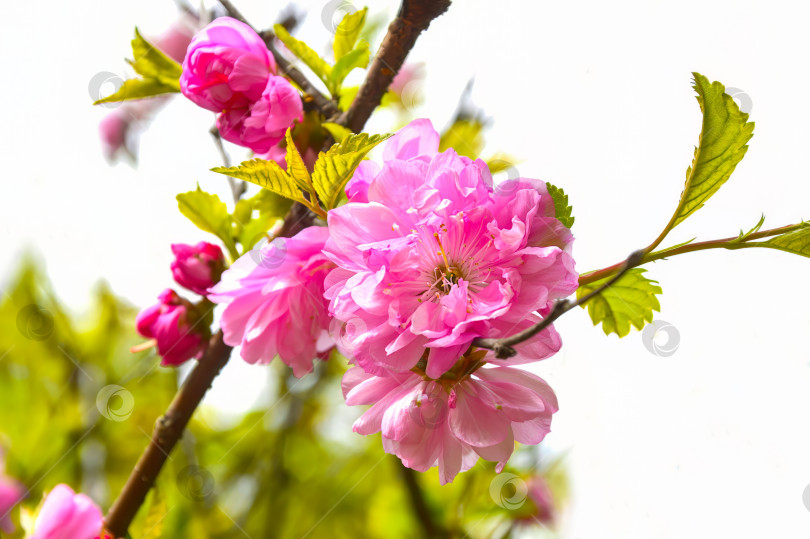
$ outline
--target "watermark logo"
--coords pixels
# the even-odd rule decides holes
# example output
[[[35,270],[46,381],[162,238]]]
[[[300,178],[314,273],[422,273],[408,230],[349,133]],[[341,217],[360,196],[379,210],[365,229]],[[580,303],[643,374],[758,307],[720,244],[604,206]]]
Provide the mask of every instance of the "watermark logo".
[[[94,102],[114,94],[124,85],[124,79],[120,76],[111,72],[104,71],[96,74],[90,79],[88,86],[88,92],[90,97]],[[107,108],[115,108],[121,105],[121,102],[100,103],[100,106]]]
[[[747,93],[740,89],[732,87],[727,87],[725,91],[737,104],[742,112],[749,114],[752,110],[753,106],[753,102],[751,98]]]
[[[124,421],[130,417],[134,408],[134,397],[127,389],[121,386],[112,384],[104,387],[98,392],[96,400],[97,409],[103,417],[111,421],[120,422]]]
[[[30,304],[19,310],[16,320],[16,324],[19,332],[26,338],[30,340],[41,341],[45,340],[53,333],[54,325],[54,319],[50,312],[38,305]]]
[[[499,473],[492,481],[490,485],[489,492],[492,499],[498,506],[510,510],[516,510],[523,506],[528,496],[528,488],[526,482],[516,475],[509,473]]]
[[[423,393],[415,398],[411,403],[408,411],[411,419],[419,426],[426,429],[433,430],[445,424],[448,414],[448,404],[446,399],[442,398],[440,394],[434,394],[430,395]]]
[[[212,474],[205,468],[195,465],[190,465],[183,468],[177,475],[176,482],[178,489],[183,496],[192,501],[198,502],[202,502],[208,499],[214,491],[214,479]]]
[[[650,353],[660,357],[670,357],[677,351],[680,343],[680,335],[679,331],[674,325],[662,320],[656,320],[644,327],[641,337],[644,345]]]
[[[256,265],[266,269],[277,269],[283,264],[287,256],[287,251],[286,238],[276,238],[270,242],[264,237],[250,250],[249,255]]]
[[[321,14],[321,19],[324,26],[331,33],[336,34],[338,27],[345,16],[356,12],[357,8],[352,3],[347,0],[332,0],[325,4]],[[344,30],[348,33],[356,32],[356,27],[352,28],[343,27],[340,32]]]

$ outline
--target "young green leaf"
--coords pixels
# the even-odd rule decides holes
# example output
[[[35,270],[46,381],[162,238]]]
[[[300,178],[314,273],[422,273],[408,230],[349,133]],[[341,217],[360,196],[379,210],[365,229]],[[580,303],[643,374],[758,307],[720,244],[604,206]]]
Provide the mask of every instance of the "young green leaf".
[[[336,29],[333,45],[333,49],[335,61],[338,62],[351,51],[352,51],[363,28],[366,20],[367,8],[355,12],[346,14]]]
[[[603,292],[586,303],[582,307],[587,309],[594,326],[602,322],[602,328],[605,334],[616,333],[620,338],[625,336],[629,333],[631,325],[640,331],[645,324],[653,321],[653,311],[660,311],[660,304],[656,296],[662,293],[662,289],[657,285],[657,281],[650,280],[643,275],[647,270],[639,268],[634,268],[629,270],[615,283]],[[612,277],[581,286],[577,291],[577,297],[580,298],[597,289]]]
[[[180,92],[179,78],[182,72],[181,66],[176,62],[168,57],[144,39],[136,27],[135,37],[132,41],[133,60],[129,61],[133,68],[141,77],[127,80],[114,94],[95,101],[93,105],[136,99],[141,99],[169,93],[175,93]]]
[[[339,124],[329,122],[325,122],[320,125],[334,138],[334,140],[339,143],[345,139],[352,134],[349,129]]]
[[[295,201],[307,203],[294,179],[275,162],[258,158],[242,162],[239,166],[231,167],[216,167],[211,169],[212,171],[253,183],[272,192]]]
[[[281,24],[276,24],[274,28],[276,36],[280,39],[291,52],[305,63],[321,81],[328,85],[332,67],[325,61],[311,48],[305,43],[291,36],[287,30]]]
[[[369,43],[361,42],[358,47],[349,52],[338,60],[333,67],[329,77],[329,86],[330,92],[334,95],[339,95],[341,87],[344,80],[353,69],[358,68],[367,68],[370,57]]]
[[[453,149],[460,155],[474,159],[478,158],[484,146],[483,130],[484,124],[479,120],[474,118],[472,119],[463,119],[455,121],[441,136],[440,141],[439,151],[442,152],[449,148]]]
[[[708,79],[699,73],[693,73],[697,97],[703,116],[702,128],[698,146],[695,150],[692,164],[687,170],[685,187],[670,229],[676,226],[696,211],[727,181],[737,165],[743,158],[748,148],[747,143],[753,135],[754,123],[748,121],[748,114],[741,112],[737,104],[725,91],[724,86],[718,82],[710,83]]]
[[[291,134],[291,128],[288,128],[285,135],[286,145],[287,143],[285,160],[287,164],[287,173],[296,183],[302,190],[312,193],[313,189],[310,175],[302,158],[296,147]]]
[[[312,179],[319,198],[327,211],[334,208],[339,204],[341,197],[345,196],[344,189],[355,170],[371,149],[391,136],[390,134],[370,136],[364,133],[357,135],[351,135],[339,143],[332,146],[326,153],[321,152],[315,164]]]
[[[810,258],[810,222],[803,222],[801,227],[797,229],[774,237],[766,241],[747,244],[776,249]]]
[[[232,256],[237,257],[236,247],[232,235],[232,222],[225,203],[220,200],[218,196],[201,190],[198,185],[197,190],[178,194],[176,198],[180,212],[199,228],[204,231],[216,235],[224,244]]]
[[[546,184],[548,192],[552,197],[554,203],[556,218],[566,227],[570,229],[573,225],[575,219],[572,215],[572,208],[568,202],[568,196],[564,193],[563,189],[557,187],[547,182]]]

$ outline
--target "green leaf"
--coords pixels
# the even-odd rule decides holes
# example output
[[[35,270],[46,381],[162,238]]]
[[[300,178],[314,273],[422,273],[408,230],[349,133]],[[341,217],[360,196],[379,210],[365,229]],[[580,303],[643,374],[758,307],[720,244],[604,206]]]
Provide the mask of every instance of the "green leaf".
[[[484,123],[477,119],[464,119],[455,121],[441,136],[440,141],[439,151],[442,152],[449,148],[453,148],[458,154],[474,159],[478,158],[484,146],[484,142],[483,133]]]
[[[374,147],[391,136],[390,134],[369,136],[368,134],[363,133],[358,135],[351,135],[341,142],[334,145],[325,153],[321,151],[315,164],[312,179],[318,196],[327,211],[337,207],[342,197],[345,197],[345,186],[360,163]]]
[[[562,188],[559,188],[547,182],[546,184],[548,192],[552,197],[554,204],[556,218],[567,228],[572,228],[575,219],[572,215],[572,206],[569,205],[568,201],[568,197],[564,192]]]
[[[361,42],[356,49],[351,51],[337,61],[333,67],[329,77],[330,90],[334,96],[339,94],[341,86],[344,80],[353,69],[358,68],[366,68],[369,62],[370,56],[369,46],[367,42]]]
[[[747,244],[763,247],[771,248],[807,257],[810,257],[810,222],[803,222],[801,227],[797,229],[775,237],[763,242],[758,242]]]
[[[336,142],[340,143],[353,133],[349,129],[339,124],[330,122],[325,122],[321,124],[324,129],[333,137]]]
[[[132,41],[133,60],[128,61],[133,68],[141,77],[127,80],[114,94],[95,101],[93,105],[136,99],[141,99],[169,93],[175,93],[180,92],[179,78],[182,72],[181,66],[143,38],[136,27],[135,37]]]
[[[313,189],[310,175],[302,158],[293,141],[291,133],[291,128],[288,128],[285,134],[285,138],[287,146],[285,160],[287,164],[287,173],[296,183],[302,190],[312,193]]]
[[[212,171],[253,183],[274,193],[298,202],[306,202],[294,179],[274,161],[256,158],[252,160],[246,161],[235,167],[216,167],[211,169]]]
[[[347,13],[343,18],[336,30],[333,45],[333,49],[335,61],[338,62],[345,56],[354,49],[357,40],[364,26],[367,12],[367,8],[352,13]]]
[[[329,85],[329,79],[332,69],[330,65],[325,61],[311,48],[305,43],[291,36],[287,30],[281,24],[275,24],[274,29],[276,35],[294,55],[303,61],[323,83]]]
[[[671,227],[673,228],[703,206],[706,201],[727,181],[737,165],[743,158],[748,148],[747,143],[753,135],[754,123],[748,121],[748,114],[741,112],[735,101],[726,93],[723,85],[718,82],[710,83],[708,79],[699,73],[693,73],[697,98],[703,114],[702,128],[698,147],[696,147],[692,164],[687,170],[685,187]]]
[[[602,328],[606,335],[614,332],[620,337],[624,337],[629,333],[631,325],[640,331],[645,324],[653,321],[653,311],[660,311],[660,304],[656,296],[662,293],[662,289],[657,285],[657,281],[650,280],[643,275],[647,270],[639,268],[634,268],[627,271],[617,282],[581,307],[586,308],[594,325],[602,323]],[[609,277],[580,287],[577,291],[577,297],[581,298],[601,286],[613,277]]]
[[[759,231],[764,223],[766,215],[762,214],[760,219],[754,227],[747,232],[744,232],[741,228],[740,233],[738,238],[728,243],[739,243],[747,241],[750,236],[755,233]]]
[[[292,205],[292,201],[262,188],[256,195],[248,199],[241,199],[237,204],[237,208],[234,212],[233,217],[238,224],[237,236],[243,254],[253,248],[256,243],[268,234],[269,230],[277,223],[284,218]]]
[[[180,212],[185,216],[195,225],[202,230],[216,235],[224,244],[234,258],[238,255],[232,235],[232,222],[225,203],[220,200],[218,196],[201,190],[198,185],[197,190],[178,194],[176,198]]]
[[[167,503],[162,491],[156,483],[151,490],[151,500],[143,527],[143,532],[142,539],[157,539],[161,537],[164,526],[164,520],[169,511]]]

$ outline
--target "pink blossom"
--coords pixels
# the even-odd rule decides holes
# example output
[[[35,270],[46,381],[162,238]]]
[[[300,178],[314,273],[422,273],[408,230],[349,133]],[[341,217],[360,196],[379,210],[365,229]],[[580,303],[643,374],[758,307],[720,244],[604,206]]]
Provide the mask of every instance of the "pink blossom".
[[[68,486],[64,484],[59,484],[51,490],[45,499],[34,524],[34,531],[31,539],[91,539],[99,536],[103,523],[101,510],[90,498],[83,494],[77,494]]]
[[[180,78],[181,92],[200,107],[216,112],[234,108],[244,108],[259,99],[266,87],[268,77],[276,72],[275,62],[261,37],[248,25],[229,17],[223,17],[215,20],[195,35],[188,47],[183,64],[183,70]]]
[[[417,120],[392,137],[384,151],[384,164],[376,175],[371,167],[359,171],[347,187],[351,202],[328,213],[330,236],[323,252],[338,266],[326,279],[326,296],[330,301],[330,312],[339,320],[361,328],[345,339],[345,347],[364,370],[379,375],[388,370],[400,372],[412,369],[428,348],[426,375],[435,379],[450,369],[478,336],[498,337],[513,334],[540,320],[556,299],[568,296],[576,290],[578,278],[570,252],[572,235],[555,217],[554,203],[543,182],[521,178],[495,190],[485,162],[464,157],[450,149],[438,154],[438,135],[427,120]],[[518,355],[510,363],[534,361],[553,355],[562,346],[558,333],[551,327],[517,347]],[[365,180],[372,176],[363,194]]]
[[[327,303],[323,296],[325,276],[334,266],[321,252],[329,233],[325,227],[312,226],[303,230],[291,238],[279,238],[243,256],[222,274],[221,281],[211,289],[208,299],[214,302],[227,304],[220,322],[225,342],[232,346],[241,346],[241,356],[246,362],[267,364],[277,355],[290,367],[298,378],[311,371],[313,359],[318,355],[323,356],[334,344],[327,331],[330,320],[327,311]]]
[[[453,379],[431,380],[413,372],[391,373],[381,377],[369,374],[354,366],[343,377],[343,393],[348,405],[373,404],[355,423],[352,430],[364,436],[381,431],[384,450],[399,457],[404,465],[422,472],[438,464],[441,484],[451,482],[458,473],[470,469],[480,457],[498,463],[496,470],[500,473],[513,451],[515,441],[527,444],[538,444],[550,430],[551,415],[558,410],[556,398],[550,387],[541,378],[522,370],[509,367],[481,368],[466,376],[461,375]]]
[[[25,490],[21,484],[15,480],[0,473],[0,531],[10,534],[14,531],[14,526],[11,520],[10,513],[14,506],[23,498]]]
[[[225,111],[217,118],[217,126],[224,139],[239,145],[247,147],[259,154],[268,152],[283,139],[287,128],[291,127],[294,121],[303,119],[303,105],[298,91],[283,77],[271,76],[267,81],[266,87],[257,100],[244,107],[235,107]]]
[[[200,295],[205,295],[208,288],[217,283],[224,268],[224,257],[220,248],[216,245],[202,241],[195,245],[177,244],[172,244],[171,248],[175,258],[171,264],[172,273],[176,282],[182,286]]]
[[[161,366],[177,366],[192,358],[200,358],[207,344],[206,333],[210,330],[205,324],[199,323],[201,318],[195,307],[171,289],[166,289],[158,297],[159,303],[143,310],[136,316],[136,326],[139,333],[144,337],[155,339],[158,352],[162,356]]]
[[[405,63],[400,69],[390,84],[389,89],[399,95],[401,95],[407,86],[411,83],[424,78],[425,74],[424,63]]]
[[[556,512],[553,495],[546,479],[543,476],[537,475],[530,478],[528,482],[528,497],[532,504],[532,512],[528,515],[520,519],[528,523],[536,522],[548,526],[552,526],[556,519]]]

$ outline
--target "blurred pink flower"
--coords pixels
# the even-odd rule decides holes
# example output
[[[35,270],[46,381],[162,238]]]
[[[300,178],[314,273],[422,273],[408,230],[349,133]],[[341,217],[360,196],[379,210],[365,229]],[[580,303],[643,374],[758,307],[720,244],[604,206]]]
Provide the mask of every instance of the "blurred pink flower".
[[[338,266],[326,279],[326,296],[330,301],[330,314],[359,328],[342,343],[364,370],[379,375],[388,370],[400,372],[413,368],[428,348],[426,375],[437,379],[454,365],[478,336],[499,337],[515,333],[537,322],[555,300],[572,294],[579,284],[571,253],[572,234],[555,217],[554,203],[543,182],[520,178],[494,190],[487,164],[458,155],[452,148],[438,154],[439,137],[428,120],[418,120],[403,129],[386,144],[383,166],[377,174],[372,166],[359,170],[347,187],[351,202],[328,213],[330,237],[323,252]],[[551,326],[536,337],[517,346],[518,356],[507,361],[513,364],[544,359],[560,349],[562,340]]]
[[[172,273],[176,282],[189,290],[201,295],[205,295],[208,288],[217,283],[224,268],[224,257],[220,248],[216,245],[202,241],[195,245],[179,244],[172,244],[171,248],[175,258],[171,264]]]
[[[208,327],[201,324],[197,328],[197,323],[200,318],[194,306],[170,289],[166,289],[158,297],[159,303],[143,310],[136,316],[136,324],[137,330],[142,336],[156,340],[158,353],[162,357],[161,366],[177,366],[192,358],[200,358],[206,347]]]
[[[294,121],[303,119],[303,107],[300,95],[285,78],[278,76],[270,76],[264,90],[256,101],[242,107],[236,107],[223,111],[217,119],[217,126],[223,139],[248,148],[259,154],[267,153],[283,139],[287,128],[291,127]]]
[[[217,18],[193,37],[183,61],[183,70],[180,80],[181,92],[200,107],[216,112],[234,108],[245,108],[259,99],[266,87],[268,76],[276,73],[276,65],[263,40],[251,27],[230,17]]]
[[[11,520],[10,513],[14,506],[24,497],[25,489],[19,482],[7,476],[2,473],[2,462],[0,462],[0,531],[9,534],[13,532],[15,528]],[[1,459],[3,454],[0,454]]]
[[[71,488],[64,484],[59,484],[47,495],[34,524],[34,532],[30,539],[92,539],[99,536],[103,523],[101,510],[91,499],[83,494],[75,494]]]
[[[470,375],[455,379],[429,380],[413,372],[391,373],[381,377],[369,374],[354,366],[343,377],[343,393],[348,405],[373,404],[353,425],[354,432],[364,435],[382,432],[384,450],[399,457],[405,466],[423,472],[438,464],[441,484],[451,482],[458,473],[470,469],[480,457],[499,463],[495,469],[500,472],[513,452],[515,441],[526,444],[539,444],[550,430],[551,416],[558,408],[556,398],[550,387],[541,378],[522,370],[508,367],[480,368]]]
[[[424,63],[411,63],[409,62],[402,65],[400,69],[390,84],[389,89],[399,95],[403,94],[403,90],[411,83],[424,78],[425,72]]]
[[[244,255],[222,274],[221,281],[210,290],[208,299],[216,303],[227,304],[220,321],[225,343],[231,346],[241,346],[241,357],[249,363],[267,364],[277,355],[292,369],[295,376],[300,377],[312,370],[314,358],[325,354],[334,344],[327,331],[330,320],[327,311],[327,303],[323,296],[325,276],[334,266],[321,252],[329,232],[325,227],[312,226],[303,230],[291,238],[279,238]]]
[[[527,483],[528,489],[528,497],[532,504],[534,509],[532,513],[520,519],[529,524],[535,522],[548,526],[552,526],[556,519],[556,512],[553,495],[548,483],[542,475],[537,475],[530,478]]]

